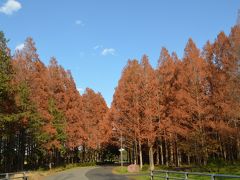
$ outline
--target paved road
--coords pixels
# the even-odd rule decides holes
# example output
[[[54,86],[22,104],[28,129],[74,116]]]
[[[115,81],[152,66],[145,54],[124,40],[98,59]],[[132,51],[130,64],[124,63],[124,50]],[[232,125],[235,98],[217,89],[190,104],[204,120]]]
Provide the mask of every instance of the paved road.
[[[112,171],[113,167],[109,166],[104,166],[94,169],[91,170],[86,173],[86,177],[90,180],[128,180],[128,178],[122,175],[118,175],[112,174]]]
[[[114,167],[108,166],[104,166],[100,167],[86,167],[76,168],[60,172],[57,173],[47,177],[43,180],[128,180],[128,178],[124,176],[112,174],[112,168]]]
[[[76,168],[60,172],[54,174],[43,179],[46,180],[89,180],[85,175],[87,172],[97,167],[79,167],[81,168]]]

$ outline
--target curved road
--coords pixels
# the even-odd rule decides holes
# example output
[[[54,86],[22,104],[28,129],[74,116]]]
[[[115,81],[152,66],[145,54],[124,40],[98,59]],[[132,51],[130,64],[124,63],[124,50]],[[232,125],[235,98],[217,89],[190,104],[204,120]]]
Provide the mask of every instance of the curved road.
[[[94,169],[91,170],[86,173],[86,177],[90,180],[128,180],[128,178],[127,177],[122,175],[118,175],[112,174],[112,171],[113,167],[109,166],[104,166]]]
[[[112,171],[113,167],[109,166],[103,166],[101,167],[84,167],[76,168],[60,172],[57,173],[47,177],[43,180],[128,180],[127,176],[126,178],[125,176],[112,174]]]

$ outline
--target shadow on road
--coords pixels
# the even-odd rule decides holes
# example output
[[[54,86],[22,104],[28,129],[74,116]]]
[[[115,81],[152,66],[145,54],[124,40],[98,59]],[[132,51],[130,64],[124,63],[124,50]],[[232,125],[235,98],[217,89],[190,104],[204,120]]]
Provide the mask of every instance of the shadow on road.
[[[114,165],[112,166],[101,166],[95,169],[93,169],[87,172],[85,175],[89,180],[128,180],[128,178],[126,176],[122,175],[116,175],[112,173],[112,168],[113,170]]]

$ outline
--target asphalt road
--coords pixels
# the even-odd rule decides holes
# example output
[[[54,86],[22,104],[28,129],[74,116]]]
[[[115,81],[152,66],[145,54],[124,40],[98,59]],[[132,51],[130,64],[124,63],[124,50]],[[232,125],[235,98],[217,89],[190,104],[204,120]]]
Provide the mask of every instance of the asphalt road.
[[[43,180],[128,180],[128,178],[124,176],[112,174],[112,171],[113,167],[109,166],[103,166],[99,167],[86,167],[76,168],[60,172],[57,173],[47,177]]]
[[[86,177],[90,180],[128,180],[128,178],[122,175],[118,175],[112,174],[112,171],[113,167],[109,166],[104,166],[94,169],[91,170],[86,173]]]
[[[43,179],[45,180],[88,180],[88,179],[85,175],[87,172],[97,167],[79,167],[81,168],[76,168],[68,170],[67,170],[60,172],[54,174],[46,177],[46,178]]]

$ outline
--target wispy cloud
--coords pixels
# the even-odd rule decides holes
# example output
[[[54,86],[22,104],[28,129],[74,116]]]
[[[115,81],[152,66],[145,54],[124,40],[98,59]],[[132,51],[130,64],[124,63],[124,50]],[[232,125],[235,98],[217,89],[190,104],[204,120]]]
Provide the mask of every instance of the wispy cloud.
[[[76,19],[75,24],[79,26],[84,26],[85,25],[82,20],[77,20]]]
[[[105,48],[103,47],[105,46],[101,45],[98,44],[94,46],[93,49],[94,50],[98,52],[100,52],[100,54],[104,56],[111,55],[116,55],[116,50],[113,48]]]
[[[17,45],[15,49],[15,50],[19,50],[19,51],[23,49],[24,47],[24,43],[20,43],[22,44]]]
[[[110,55],[115,55],[116,51],[114,48],[107,48],[103,49],[101,53],[103,56]]]
[[[6,14],[6,15],[10,15],[19,10],[22,8],[21,3],[16,0],[7,0],[7,2],[0,7],[0,12]]]
[[[97,45],[92,48],[95,50],[96,50],[102,47],[101,45]]]
[[[84,92],[84,89],[79,87],[76,89],[78,90],[80,94]]]

